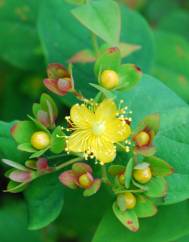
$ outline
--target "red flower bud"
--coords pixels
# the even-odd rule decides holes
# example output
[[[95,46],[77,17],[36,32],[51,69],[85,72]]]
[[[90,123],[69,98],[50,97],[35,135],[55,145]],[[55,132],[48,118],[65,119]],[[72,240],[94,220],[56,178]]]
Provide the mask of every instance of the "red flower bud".
[[[48,161],[46,158],[39,158],[36,164],[37,165],[37,169],[42,172],[48,172],[52,171],[52,169],[50,166],[49,168]]]
[[[83,195],[86,196],[90,196],[97,192],[99,189],[101,185],[101,180],[99,179],[94,179],[92,173],[92,168],[87,164],[78,162],[72,165],[72,170],[68,170],[62,173],[59,177],[60,182],[64,184],[66,186],[72,189],[79,187],[84,189]]]
[[[73,89],[73,85],[72,78],[69,72],[65,69],[63,65],[59,64],[50,64],[47,69],[48,77],[48,78],[44,80],[44,85],[51,91],[57,94],[58,95],[64,96],[65,94]]]
[[[13,181],[18,182],[28,182],[32,180],[32,172],[29,171],[25,171],[15,170],[9,174],[9,178]]]
[[[92,175],[90,175],[92,174],[88,172],[83,174],[78,178],[79,185],[83,188],[86,189],[90,187],[93,183],[94,179]]]

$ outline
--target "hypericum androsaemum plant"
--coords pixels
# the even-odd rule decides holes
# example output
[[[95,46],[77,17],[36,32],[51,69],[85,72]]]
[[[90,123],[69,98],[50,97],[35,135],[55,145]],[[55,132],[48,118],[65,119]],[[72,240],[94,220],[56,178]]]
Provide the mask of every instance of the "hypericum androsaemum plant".
[[[88,14],[97,19],[95,12],[108,6],[97,1],[96,5],[88,2],[73,10],[73,15],[82,23],[93,32],[93,38],[94,50],[77,52],[71,59],[67,70],[62,64],[56,63],[49,64],[47,70],[47,76],[44,81],[44,85],[53,93],[60,96],[64,96],[68,93],[79,99],[70,108],[69,116],[65,116],[65,120],[58,122],[58,109],[53,99],[47,94],[41,94],[40,102],[33,105],[33,116],[28,116],[28,120],[16,122],[11,129],[12,136],[18,145],[17,149],[29,154],[24,165],[17,162],[5,159],[1,160],[12,168],[4,174],[10,179],[6,192],[22,192],[30,182],[51,173],[55,173],[57,177],[57,182],[72,189],[81,189],[84,197],[91,196],[98,192],[102,185],[109,186],[114,197],[113,211],[118,220],[131,231],[136,232],[139,228],[139,218],[149,217],[156,214],[159,201],[164,198],[168,190],[167,182],[165,177],[172,174],[173,168],[164,160],[156,156],[156,147],[153,141],[160,127],[160,115],[157,113],[146,116],[138,125],[136,129],[134,125],[135,115],[124,100],[119,100],[119,93],[128,91],[136,86],[143,75],[141,69],[132,63],[123,63],[123,57],[127,56],[128,50],[128,45],[120,42],[120,29],[114,26],[107,32],[102,23],[86,21]],[[97,83],[86,83],[86,90],[89,84],[98,91],[97,95],[85,98],[85,93],[81,93],[74,87],[80,77],[73,75],[74,62],[94,62],[94,71]],[[118,27],[120,22],[119,8],[116,2],[110,0],[112,11],[116,10]],[[96,36],[100,36],[105,42],[98,46]],[[67,161],[56,162],[56,157],[64,157]],[[120,153],[123,160],[118,159]]]
[[[102,86],[95,85],[100,91],[96,96],[89,99],[77,94],[76,90],[72,89],[68,89],[66,84],[71,79],[66,79],[58,73],[64,73],[64,66],[57,64],[50,64],[48,68],[48,73],[54,72],[52,81],[43,81],[50,90],[61,95],[65,95],[69,90],[79,98],[78,102],[70,108],[70,116],[65,116],[66,124],[56,124],[57,110],[55,103],[50,96],[46,94],[42,94],[39,104],[33,104],[33,111],[34,117],[29,116],[30,121],[22,121],[18,122],[12,127],[11,132],[13,137],[18,144],[18,149],[30,153],[29,160],[26,161],[25,166],[19,164],[5,159],[2,161],[12,167],[5,175],[11,179],[6,190],[10,192],[19,192],[23,190],[29,182],[45,174],[66,168],[67,166],[72,165],[71,170],[67,170],[59,175],[59,181],[64,185],[72,189],[81,188],[84,196],[90,196],[96,193],[100,188],[101,183],[112,187],[112,191],[115,195],[115,201],[113,205],[113,210],[117,218],[127,227],[133,231],[137,231],[139,227],[138,218],[153,216],[157,213],[156,198],[164,197],[167,192],[167,184],[164,176],[171,175],[173,169],[168,163],[159,158],[154,156],[156,151],[155,147],[152,143],[155,135],[158,131],[160,123],[160,118],[158,114],[153,114],[146,117],[139,125],[136,131],[132,128],[131,112],[122,99],[117,103],[115,98],[109,90],[109,77],[111,84],[111,90],[114,81],[114,88],[127,88],[138,81],[142,73],[133,65],[122,65],[126,78],[122,77],[113,71],[115,58],[120,58],[119,51],[116,47],[114,50],[107,49],[106,58],[112,66],[109,65],[109,70],[104,71],[100,66],[104,66],[104,59],[100,56],[96,62],[96,67],[98,63],[99,70],[103,70],[99,75],[103,81]],[[65,162],[49,167],[48,160],[45,155],[48,150],[52,153],[66,156],[73,158]],[[98,166],[98,169],[102,169],[102,175],[96,179],[93,174],[93,168],[87,164],[91,159],[94,166]],[[120,152],[125,153],[124,163],[126,160],[128,165],[124,166],[116,162],[116,155]],[[60,82],[65,83],[65,90],[63,85],[62,92],[58,92],[59,86],[54,84]],[[107,166],[110,176],[106,172]],[[121,80],[125,83],[120,86]]]

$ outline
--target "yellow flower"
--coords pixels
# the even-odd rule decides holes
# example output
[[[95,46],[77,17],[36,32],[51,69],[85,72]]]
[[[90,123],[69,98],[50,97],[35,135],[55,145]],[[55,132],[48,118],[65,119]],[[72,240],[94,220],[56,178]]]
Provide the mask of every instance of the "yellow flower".
[[[118,114],[119,110],[117,108],[115,103],[110,99],[105,99],[103,102],[97,105],[88,106],[85,104],[77,104],[72,107],[70,113],[70,117],[74,131],[68,138],[67,143],[67,150],[75,152],[85,152],[86,154],[94,156],[102,164],[107,163],[113,161],[116,155],[116,148],[115,144],[122,141],[126,140],[129,136],[131,132],[130,126],[126,123],[124,119],[119,117]]]

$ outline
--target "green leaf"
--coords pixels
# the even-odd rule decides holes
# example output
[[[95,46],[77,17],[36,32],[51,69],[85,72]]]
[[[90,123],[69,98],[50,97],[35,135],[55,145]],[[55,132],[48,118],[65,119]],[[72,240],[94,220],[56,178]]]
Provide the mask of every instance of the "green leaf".
[[[38,12],[38,0],[31,1],[27,0],[23,2],[22,0],[7,0],[1,4],[0,13],[0,37],[1,35],[0,44],[0,57],[9,63],[15,66],[23,69],[30,70],[36,69],[38,70],[43,68],[44,62],[40,43],[36,27],[36,23]],[[27,38],[24,37],[27,36]]]
[[[37,129],[33,122],[29,121],[18,121],[11,129],[11,133],[13,137],[17,143],[28,143],[30,140],[32,135],[36,130],[37,132]]]
[[[18,150],[27,152],[32,153],[36,152],[37,150],[34,148],[33,147],[31,144],[32,143],[25,143],[21,144],[17,146]]]
[[[60,213],[62,209],[63,203],[63,188],[61,184],[59,182],[57,173],[53,174],[51,174],[43,176],[32,182],[29,186],[25,192],[25,196],[27,203],[29,215],[29,229],[34,230],[42,228],[46,226],[54,220],[55,220]]]
[[[187,107],[183,107],[181,108],[176,108],[165,113],[162,113],[161,118],[161,128],[157,136],[155,141],[157,148],[158,156],[165,160],[169,162],[172,167],[174,168],[176,173],[184,174],[188,174],[189,170],[188,158],[189,146],[188,137],[189,139],[189,121],[188,123],[189,117],[189,108]]]
[[[61,63],[66,65],[69,59],[78,52],[84,49],[92,49],[90,40],[91,38],[90,33],[72,16],[70,12],[74,7],[61,0],[47,1],[43,0],[40,6],[39,19],[38,23],[39,33],[42,44],[48,63]],[[144,72],[148,71],[151,66],[153,59],[154,46],[153,45],[153,37],[150,28],[144,19],[138,14],[122,5],[121,7],[122,17],[122,25],[121,42],[126,42],[132,44],[140,45],[141,49],[135,52],[126,59],[128,63],[134,63],[141,68]],[[96,82],[92,66],[89,64],[86,65],[76,64],[73,70],[73,74],[79,82],[75,81],[76,89],[80,90],[86,97],[90,97],[96,95],[95,89],[89,86],[86,90],[86,83]],[[69,106],[73,104],[77,100],[72,97],[74,96],[69,94],[65,97],[61,97],[61,100]],[[52,13],[52,12],[56,13],[56,19]],[[69,20],[69,26],[67,23]],[[69,43],[69,48],[67,44],[67,43]]]
[[[65,0],[66,2],[74,4],[83,4],[87,1],[85,0]]]
[[[178,239],[179,240],[173,241],[176,242],[188,242],[189,240],[189,235],[187,235],[183,237]],[[171,240],[171,242],[172,242],[172,241]]]
[[[174,170],[170,165],[170,164],[163,160],[157,157],[153,156],[149,157],[147,157],[145,158],[145,162],[146,162],[150,164],[150,168],[152,172],[153,175],[156,176],[167,176],[171,175],[174,171]]]
[[[189,189],[188,185],[189,181],[189,175],[183,175],[175,173],[169,177],[167,178],[168,186],[168,192],[165,198],[164,199],[164,203],[162,204],[168,205],[166,204],[171,204],[180,202],[185,200],[189,198]]]
[[[189,88],[189,69],[188,71],[189,59],[188,57],[189,53],[189,43],[182,37],[178,35],[165,32],[157,31],[159,32],[155,32],[155,38],[157,51],[156,54],[155,65],[152,73],[162,81],[170,88],[174,91],[186,101],[189,102],[189,94],[188,96]]]
[[[161,0],[155,0],[148,2],[148,5],[146,7],[145,11],[148,18],[151,23],[155,23],[158,22],[165,17],[170,13],[175,10],[179,8],[180,3],[178,1],[166,0],[167,1]],[[168,10],[170,11],[167,11]]]
[[[65,137],[64,137],[65,135],[63,131],[62,130],[61,126],[57,126],[54,130],[51,137],[51,146],[50,151],[56,154],[58,154],[64,151],[65,147]]]
[[[158,211],[157,215],[147,219],[140,220],[140,230],[136,233],[132,233],[128,231],[125,227],[120,224],[114,216],[111,210],[108,211],[100,223],[92,242],[99,242],[103,241],[105,237],[108,242],[113,242],[117,241],[122,242],[141,242],[141,240],[146,242],[150,242],[175,241],[176,239],[189,233],[189,224],[185,222],[189,220],[189,202],[186,201],[181,203],[173,205],[160,207]]]
[[[0,121],[0,155],[0,159],[5,158],[11,160],[13,160],[18,162],[22,162],[26,159],[25,154],[24,154],[17,150],[17,146],[13,138],[12,139],[11,133],[10,131],[12,127],[15,123],[16,122],[8,123]]]
[[[9,181],[8,185],[7,186],[6,192],[14,193],[18,193],[24,191],[28,184],[26,183],[20,183],[13,181]]]
[[[19,170],[25,171],[28,169],[26,167],[14,161],[9,160],[5,159],[2,159],[2,162],[7,165],[11,167],[15,168]]]
[[[148,75],[143,75],[142,79],[136,87],[128,92],[127,93],[123,92],[119,92],[117,96],[118,101],[122,99],[126,101],[124,102],[128,105],[129,109],[133,111],[133,114],[135,118],[133,120],[133,125],[135,128],[137,123],[138,123],[144,118],[148,115],[150,115],[154,113],[161,113],[159,114],[165,113],[171,110],[173,110],[177,107],[187,107],[187,104],[172,91],[163,84],[157,79]],[[162,116],[161,118],[161,127],[165,121],[167,126],[168,124],[166,120],[162,120]],[[157,94],[157,89],[159,94],[158,96]],[[144,102],[140,101],[144,100]]]
[[[154,177],[144,186],[146,186],[148,190],[144,193],[148,196],[151,197],[156,197],[154,198],[161,197],[162,197],[166,195],[168,190],[168,186],[166,180],[162,177]]]
[[[137,195],[136,198],[137,198],[136,207],[134,209],[136,213],[137,217],[142,218],[150,217],[155,215],[157,213],[157,209],[153,202],[149,199],[146,197],[141,195]]]
[[[31,242],[43,242],[43,240],[40,232],[38,231],[29,231],[27,228],[27,215],[26,207],[24,203],[24,202],[19,199],[13,200],[3,199],[1,200],[0,217],[0,238],[2,242],[11,242],[15,241],[24,242],[26,241]]]
[[[48,146],[48,148],[37,151],[34,153],[29,157],[30,159],[35,158],[37,158],[43,155],[49,148]]]
[[[118,45],[120,36],[121,20],[119,5],[114,1],[110,0],[106,0],[102,1],[98,0],[94,2],[90,2],[77,8],[73,10],[72,9],[72,14],[87,28],[106,42],[112,45]]]
[[[139,228],[139,226],[138,219],[134,210],[128,210],[124,211],[124,212],[120,210],[116,204],[115,202],[113,205],[113,210],[115,215],[120,222],[126,227],[130,230],[134,232],[136,232]]]
[[[160,21],[158,25],[158,29],[160,29],[166,32],[177,34],[182,36],[189,40],[189,36],[188,29],[189,20],[188,11],[184,9],[178,9],[178,8],[174,10],[176,11],[170,11],[169,14],[168,12],[164,18],[160,19]]]
[[[155,46],[154,41],[154,37],[152,33],[151,29],[145,19],[139,14],[136,12],[124,6],[126,5],[121,5],[122,28],[121,37],[121,42],[126,42],[132,44],[136,44],[142,47],[141,48],[141,49],[128,56],[124,59],[127,63],[133,63],[140,67],[143,73],[148,73],[151,71],[151,68],[154,63],[154,48]]]
[[[132,173],[134,164],[134,162],[133,158],[131,158],[128,163],[126,167],[125,174],[124,173],[125,179],[125,184],[126,188],[129,188],[130,186],[131,181],[132,177]]]
[[[77,239],[83,242],[87,242],[91,241],[95,231],[99,223],[105,212],[112,202],[112,197],[108,195],[108,193],[103,185],[100,190],[93,196],[87,197],[82,196],[80,189],[73,190],[69,189],[65,189],[65,201],[63,210],[60,218],[56,223],[58,222],[59,227],[65,231],[69,231],[71,229],[77,235]],[[77,218],[82,218],[79,222]],[[86,231],[87,228],[87,233]]]

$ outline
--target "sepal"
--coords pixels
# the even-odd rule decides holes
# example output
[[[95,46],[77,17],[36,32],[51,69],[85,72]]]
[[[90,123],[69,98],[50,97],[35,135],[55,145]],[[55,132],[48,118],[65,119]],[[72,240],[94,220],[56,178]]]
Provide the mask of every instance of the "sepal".
[[[146,190],[145,195],[149,197],[156,198],[162,197],[166,195],[168,190],[168,186],[167,182],[164,177],[154,177],[145,185],[143,186],[147,188],[147,192]]]
[[[153,176],[167,176],[171,175],[174,171],[173,167],[168,163],[166,161],[154,156],[149,156],[151,157],[147,157],[146,156],[145,161],[150,164],[150,166]]]
[[[115,215],[122,224],[126,227],[133,232],[137,232],[139,228],[139,223],[138,218],[134,210],[127,210],[123,212],[119,209],[115,201],[113,205],[113,210]]]
[[[152,201],[148,198],[142,195],[137,195],[136,198],[137,200],[136,205],[134,209],[138,218],[144,218],[154,216],[157,212],[157,208],[154,204],[153,201]]]

